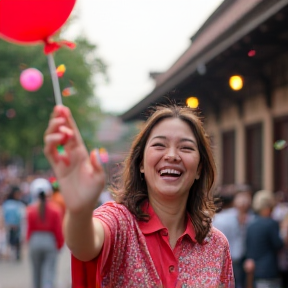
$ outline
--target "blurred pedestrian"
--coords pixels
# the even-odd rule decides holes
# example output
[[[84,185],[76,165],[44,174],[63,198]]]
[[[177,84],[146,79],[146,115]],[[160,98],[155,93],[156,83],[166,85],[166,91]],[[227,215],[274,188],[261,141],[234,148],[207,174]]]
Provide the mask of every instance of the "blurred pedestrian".
[[[271,215],[275,202],[274,196],[271,191],[261,190],[254,195],[253,202],[253,209],[257,214],[252,222],[248,227],[247,231],[246,248],[246,261],[254,261],[255,265],[254,274],[254,282],[256,288],[281,288],[278,265],[278,258],[277,260],[278,253],[284,244],[280,236],[279,225],[276,221],[271,218]],[[245,262],[244,267],[248,264]]]
[[[284,191],[279,191],[275,192],[275,207],[274,207],[272,212],[271,217],[279,223],[288,215],[288,200],[287,193],[284,193]]]
[[[54,203],[59,209],[61,211],[62,219],[64,218],[66,207],[65,202],[60,190],[59,183],[55,177],[50,177],[49,180],[52,186],[52,190],[53,192],[50,199],[52,203]]]
[[[276,204],[272,212],[272,218],[278,222],[280,226],[280,234],[283,240],[288,239],[288,204],[287,193],[284,193],[284,191],[277,191],[275,194]],[[278,258],[280,274],[282,285],[283,288],[288,288],[288,245],[286,245],[279,251],[278,256]]]
[[[25,214],[26,208],[25,204],[21,200],[21,192],[18,186],[10,186],[8,195],[6,200],[4,201],[2,206],[8,242],[9,253],[12,258],[17,260],[21,260],[21,248],[23,240],[23,236],[25,232],[25,221],[26,217]]]
[[[38,178],[33,180],[30,186],[32,197],[35,201],[27,207],[27,240],[29,244],[29,255],[32,267],[33,283],[33,288],[55,288],[56,269],[58,253],[64,242],[62,231],[62,218],[60,210],[55,205],[50,202],[49,197],[52,193],[52,188],[50,182],[43,178]]]
[[[241,226],[244,231],[242,232],[245,233],[246,227],[254,218],[255,214],[252,208],[252,201],[253,195],[251,186],[250,186],[246,184],[235,184],[234,186],[235,191],[234,206],[237,209],[238,213],[238,219]]]
[[[213,226],[218,229],[226,236],[229,243],[230,250],[232,261],[235,280],[235,288],[242,288],[242,281],[243,275],[242,271],[244,252],[245,254],[244,245],[244,241],[240,224],[238,218],[239,217],[238,212],[234,205],[234,200],[236,192],[235,185],[231,184],[232,185],[224,185],[218,188],[216,194],[220,199],[222,203],[222,207],[221,211],[216,214],[213,219]]]
[[[253,195],[251,186],[246,184],[235,184],[234,186],[235,194],[233,206],[237,209],[239,230],[239,239],[241,239],[241,248],[241,254],[242,254],[240,263],[241,263],[238,267],[238,279],[239,287],[245,287],[246,279],[246,274],[243,267],[244,262],[245,258],[246,248],[246,240],[247,228],[249,224],[254,220],[255,214],[252,208],[252,197]]]
[[[3,213],[2,211],[2,207],[0,205],[0,260],[2,259],[6,260],[8,255],[8,254],[7,235],[6,230]]]
[[[279,251],[278,258],[280,274],[282,284],[282,288],[288,288],[288,241],[288,213],[282,220],[280,223],[280,230],[281,236],[285,244],[283,248]]]
[[[72,288],[119,287],[196,287],[223,288],[234,287],[233,271],[227,238],[220,231],[211,226],[211,220],[216,209],[213,200],[212,189],[215,179],[215,164],[209,138],[205,133],[202,122],[193,109],[186,107],[171,105],[156,107],[154,111],[133,143],[122,174],[122,186],[113,191],[116,195],[116,201],[105,203],[93,212],[105,184],[105,174],[95,150],[89,155],[69,109],[63,106],[56,106],[45,134],[45,146],[44,151],[53,168],[60,185],[66,205],[64,228],[66,242],[72,253]],[[58,144],[64,145],[65,153],[58,154],[57,149]]]
[[[31,176],[26,176],[28,177],[23,177],[21,180],[20,187],[22,194],[21,200],[26,206],[31,203],[30,185],[31,181],[33,180]]]

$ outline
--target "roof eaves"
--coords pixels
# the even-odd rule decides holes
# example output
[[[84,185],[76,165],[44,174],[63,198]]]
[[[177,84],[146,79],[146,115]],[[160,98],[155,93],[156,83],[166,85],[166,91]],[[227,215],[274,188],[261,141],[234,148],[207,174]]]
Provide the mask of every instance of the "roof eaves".
[[[198,36],[209,26],[219,17],[220,17],[227,8],[237,0],[224,0],[214,12],[208,18],[193,36],[190,38],[191,42],[195,41]]]
[[[259,2],[268,5],[270,4],[264,12],[259,14],[255,19],[252,14],[252,10],[251,12],[243,17],[249,18],[246,24],[239,27],[236,22],[236,28],[230,27],[229,31],[225,31],[221,36],[216,39],[207,46],[190,61],[186,66],[179,70],[164,81],[142,100],[133,107],[118,117],[120,117],[123,121],[129,121],[138,118],[140,113],[158,99],[174,88],[185,79],[196,71],[198,63],[208,63],[212,59],[245,35],[267,19],[276,13],[282,8],[288,4],[288,0],[271,0]],[[257,11],[259,5],[253,8],[253,11]]]

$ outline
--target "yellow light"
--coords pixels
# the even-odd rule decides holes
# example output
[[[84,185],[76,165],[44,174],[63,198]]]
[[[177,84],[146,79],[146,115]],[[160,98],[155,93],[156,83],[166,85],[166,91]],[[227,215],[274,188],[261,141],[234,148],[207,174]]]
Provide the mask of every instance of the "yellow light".
[[[197,97],[189,97],[188,99],[187,97],[186,103],[188,107],[193,108],[197,108],[199,105],[199,101]]]
[[[235,76],[231,76],[229,80],[229,84],[231,88],[232,89],[238,91],[236,90],[241,90],[243,86],[243,79],[242,77],[238,75],[233,75]]]

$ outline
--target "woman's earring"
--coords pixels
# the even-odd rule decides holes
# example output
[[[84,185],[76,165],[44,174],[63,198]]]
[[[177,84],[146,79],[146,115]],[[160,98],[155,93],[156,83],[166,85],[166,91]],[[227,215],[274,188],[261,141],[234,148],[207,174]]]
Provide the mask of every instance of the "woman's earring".
[[[144,173],[140,172],[140,178],[142,182],[144,179]]]

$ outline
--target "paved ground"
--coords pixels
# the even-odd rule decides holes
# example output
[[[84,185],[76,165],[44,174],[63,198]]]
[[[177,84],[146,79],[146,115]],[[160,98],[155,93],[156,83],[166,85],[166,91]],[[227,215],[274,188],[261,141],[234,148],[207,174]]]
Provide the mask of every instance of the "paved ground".
[[[20,262],[12,261],[13,260],[7,261],[0,260],[0,288],[32,288],[31,281],[31,272],[30,267],[29,260],[27,256],[27,249],[25,246],[23,253],[23,257]],[[71,288],[70,277],[70,255],[67,247],[63,247],[59,255],[57,269],[57,275],[56,288]]]

